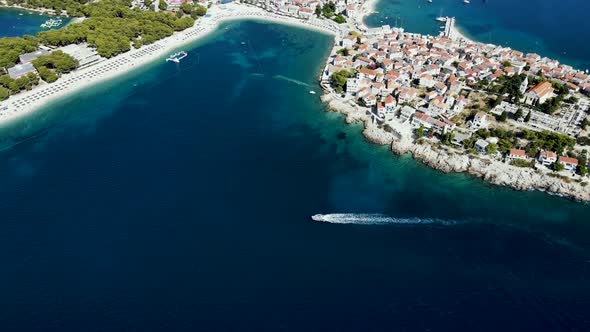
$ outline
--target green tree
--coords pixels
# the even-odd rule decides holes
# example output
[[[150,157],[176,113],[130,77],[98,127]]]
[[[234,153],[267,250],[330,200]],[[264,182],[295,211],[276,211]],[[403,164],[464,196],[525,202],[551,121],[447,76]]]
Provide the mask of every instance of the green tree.
[[[334,2],[330,1],[327,3],[326,3],[322,9],[323,14],[326,18],[330,18],[334,16],[336,11],[336,6]]]
[[[54,69],[58,73],[67,73],[75,69],[79,65],[78,61],[69,55],[63,52],[58,50],[53,52],[49,54],[40,56],[32,62],[32,63],[38,71],[41,66],[45,67],[49,69]]]
[[[506,139],[500,139],[497,144],[500,151],[500,152],[505,154],[506,153],[514,146],[512,142],[510,140]]]
[[[159,0],[159,2],[158,6],[160,10],[167,10],[168,5],[167,4],[164,0]]]
[[[0,86],[0,101],[4,100],[8,98],[10,94],[10,91],[6,88],[2,86]]]
[[[193,12],[196,16],[200,17],[205,16],[207,12],[207,8],[201,5],[198,4],[194,6]]]
[[[320,18],[322,14],[322,8],[321,4],[318,4],[315,9],[315,13],[318,18]]]
[[[346,70],[340,70],[342,71],[335,72],[330,78],[330,83],[333,88],[339,93],[343,92],[348,78],[352,77],[353,75],[354,74]]]
[[[492,154],[496,154],[498,150],[498,145],[494,143],[491,143],[486,146],[486,153],[492,155]]]
[[[349,50],[347,48],[343,48],[339,50],[338,49],[337,53],[343,56],[348,56],[349,54]]]
[[[585,149],[581,154],[578,155],[578,165],[576,171],[580,176],[585,176],[588,174],[588,170],[587,166],[588,162],[587,157],[587,153]]]
[[[506,122],[508,117],[508,113],[505,111],[504,110],[501,114],[500,118],[499,119],[500,122]]]
[[[564,168],[565,168],[563,164],[557,161],[552,164],[551,165],[550,167],[553,171],[558,172],[564,170]]]
[[[529,111],[526,116],[524,120],[524,122],[529,122],[531,118],[531,113],[533,112]]]
[[[50,83],[54,82],[59,78],[57,74],[54,72],[50,70],[45,67],[40,67],[38,70],[38,72],[41,78],[44,81],[48,83]]]
[[[7,68],[14,66],[18,61],[20,55],[29,52],[35,51],[38,47],[38,40],[31,36],[26,36],[22,38],[20,37],[8,37],[0,38],[0,68],[4,67]]]
[[[336,15],[333,19],[336,23],[341,24],[346,22],[346,18],[341,14]]]
[[[417,138],[420,138],[424,136],[424,130],[425,130],[424,126],[421,125],[420,127],[416,129],[416,134]]]
[[[454,137],[454,133],[452,132],[447,132],[440,135],[440,140],[443,144],[447,145],[451,145],[451,143]]]
[[[188,15],[189,14],[192,12],[192,8],[193,9],[191,4],[187,2],[180,4],[180,9],[183,13]]]
[[[583,130],[587,130],[586,129],[590,123],[588,119],[589,118],[584,118],[581,124],[581,127]]]
[[[515,113],[514,119],[515,118],[517,120],[523,117],[523,112],[521,108],[519,108]]]

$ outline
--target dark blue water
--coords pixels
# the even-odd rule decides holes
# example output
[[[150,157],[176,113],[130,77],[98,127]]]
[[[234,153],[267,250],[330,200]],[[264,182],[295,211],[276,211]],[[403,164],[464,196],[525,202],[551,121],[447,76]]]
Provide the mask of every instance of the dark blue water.
[[[328,36],[297,28],[248,22],[232,22],[188,50],[190,54],[179,66],[162,61],[120,79],[76,95],[2,131],[5,149],[0,155],[0,259],[5,270],[0,276],[0,323],[3,331],[197,331],[201,330],[378,331],[388,330],[479,331],[581,331],[589,329],[590,311],[590,207],[541,193],[513,191],[491,186],[465,175],[444,175],[363,140],[360,126],[347,126],[340,115],[324,112],[322,103],[307,91],[317,89],[316,78],[333,40]],[[384,213],[396,217],[435,218],[457,222],[450,226],[422,225],[338,225],[310,221],[310,214],[330,212]]]
[[[390,24],[404,27],[407,31],[435,35],[439,33],[441,23],[433,20],[440,15],[457,17],[457,25],[467,36],[481,42],[504,45],[526,52],[533,52],[555,59],[583,70],[590,69],[590,45],[587,31],[590,31],[590,22],[587,18],[590,8],[590,2],[577,0],[554,1],[550,0],[472,0],[468,6],[461,0],[434,0],[432,4],[424,0],[377,0],[376,13],[365,18],[368,25]]]
[[[8,37],[21,36],[27,34],[33,35],[39,31],[43,30],[40,26],[53,16],[41,15],[39,13],[7,8],[0,8],[0,37]],[[65,25],[68,21],[68,19],[62,18]]]

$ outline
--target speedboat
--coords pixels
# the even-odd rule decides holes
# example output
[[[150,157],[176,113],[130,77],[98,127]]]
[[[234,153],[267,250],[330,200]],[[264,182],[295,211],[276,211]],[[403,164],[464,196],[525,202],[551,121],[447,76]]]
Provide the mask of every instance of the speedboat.
[[[316,94],[316,92],[312,90],[310,90],[309,93],[312,94]]]
[[[324,215],[320,214],[316,214],[311,216],[311,219],[315,221],[325,221]]]

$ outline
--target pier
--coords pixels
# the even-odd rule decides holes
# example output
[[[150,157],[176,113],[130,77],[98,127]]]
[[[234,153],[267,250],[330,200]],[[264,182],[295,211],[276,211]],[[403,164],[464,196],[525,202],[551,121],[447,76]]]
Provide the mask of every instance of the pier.
[[[451,39],[455,38],[456,37],[454,34],[455,28],[454,30],[455,21],[455,17],[446,17],[445,26],[444,30],[442,33],[442,35]]]

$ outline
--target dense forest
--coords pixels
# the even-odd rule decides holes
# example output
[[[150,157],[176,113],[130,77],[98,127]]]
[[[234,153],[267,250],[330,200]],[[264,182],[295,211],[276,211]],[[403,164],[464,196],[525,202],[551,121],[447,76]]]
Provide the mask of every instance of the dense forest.
[[[136,47],[152,43],[165,37],[172,35],[174,31],[181,31],[194,25],[194,18],[187,16],[178,17],[167,12],[161,12],[134,10],[130,9],[129,1],[121,0],[103,0],[82,6],[81,9],[87,19],[79,23],[72,24],[60,29],[44,31],[37,34],[40,42],[45,45],[58,46],[86,42],[91,46],[95,47],[100,55],[107,58],[128,51],[132,44]]]
[[[191,5],[183,5],[180,11],[176,13],[147,10],[131,9],[131,0],[104,0],[93,2],[86,0],[6,0],[9,5],[20,5],[24,7],[53,9],[59,14],[66,13],[71,16],[85,17],[84,21],[71,24],[56,30],[41,31],[34,36],[12,37],[0,38],[0,75],[5,74],[5,69],[13,66],[18,63],[19,55],[37,50],[40,44],[57,47],[71,44],[86,43],[90,46],[94,47],[101,56],[109,58],[125,52],[134,47],[138,48],[169,36],[176,31],[180,31],[193,26],[197,17],[206,15],[206,8],[197,4]],[[65,53],[54,52],[50,55],[41,57],[34,65],[44,81],[51,82],[56,80],[60,74],[75,69],[70,65],[78,63]],[[8,93],[15,93],[39,83],[29,76],[26,82],[24,77],[18,83],[6,75],[2,75],[0,81],[0,101]]]
[[[149,44],[168,36],[172,35],[174,31],[181,31],[194,25],[194,17],[203,16],[207,9],[199,5],[184,5],[180,15],[165,12],[143,11],[136,9],[130,9],[130,0],[106,0],[85,4],[87,0],[8,0],[12,3],[34,7],[38,7],[67,10],[68,12],[74,10],[86,18],[84,21],[72,24],[57,30],[40,31],[35,37],[29,36],[10,38],[0,38],[0,67],[9,67],[17,63],[19,54],[33,51],[40,43],[51,46],[62,46],[70,44],[87,42],[91,46],[95,47],[98,53],[104,57],[111,57],[127,51],[133,46],[138,47]]]

